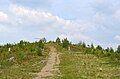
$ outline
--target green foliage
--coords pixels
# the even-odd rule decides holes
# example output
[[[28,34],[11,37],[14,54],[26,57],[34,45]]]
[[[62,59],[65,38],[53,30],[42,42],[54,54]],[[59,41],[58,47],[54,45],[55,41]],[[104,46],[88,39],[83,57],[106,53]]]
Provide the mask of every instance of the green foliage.
[[[91,49],[94,49],[94,46],[92,42],[91,47]]]
[[[21,47],[23,46],[24,42],[22,39],[19,44],[18,42],[18,46]]]
[[[120,46],[118,46],[116,53],[112,47],[105,49],[104,49],[99,45],[95,48],[93,44],[89,45],[86,47],[86,44],[83,42],[79,42],[81,43],[76,44],[76,46],[78,46],[80,48],[76,50],[76,48],[78,48],[73,46],[75,46],[75,45],[70,45],[72,46],[71,47],[72,51],[77,51],[77,50],[83,52],[87,54],[93,54],[97,56],[98,57],[102,58],[106,57],[110,58],[112,62],[119,63],[120,63]]]
[[[43,40],[39,40],[38,44],[38,48],[42,48],[43,50],[44,46],[44,41]]]
[[[61,42],[60,38],[58,37],[57,36],[56,43],[60,44]]]
[[[108,48],[104,50],[107,52],[109,52],[111,50]]]
[[[24,59],[24,55],[26,55],[22,52],[18,52],[17,51],[16,56],[18,62],[22,62]]]
[[[42,53],[43,51],[41,50],[44,50],[44,45],[45,41],[43,40],[39,40],[38,45],[36,51],[38,56],[42,56],[43,54]]]
[[[80,46],[84,48],[86,47],[86,46],[85,42],[80,41],[78,44]]]
[[[46,43],[47,42],[46,38],[43,38],[41,39],[43,43]]]
[[[96,48],[96,49],[101,50],[102,50],[102,48],[99,44]]]
[[[112,53],[114,53],[114,51],[112,47],[111,46],[109,52]]]
[[[49,49],[47,45],[45,47],[46,40],[41,38],[39,42],[32,42],[32,43],[21,40],[19,43],[9,44],[10,43],[0,46],[0,79],[31,79],[33,78],[33,74],[31,73],[35,72],[39,72],[40,70],[43,66],[43,64],[45,65],[45,61],[44,63],[40,63],[42,60],[46,60],[45,59],[48,55]],[[9,52],[9,48],[11,49]],[[43,50],[44,48],[44,52]]]
[[[112,47],[105,49],[106,52],[114,53],[114,51]]]
[[[84,41],[82,44],[82,48],[83,46],[85,49],[86,45]]]
[[[99,58],[106,58],[111,59],[111,62],[120,63],[120,44],[118,47],[116,52],[112,49],[114,48],[108,48],[104,50],[99,44],[96,48],[95,48],[93,44],[86,46],[85,42],[81,42],[78,44],[71,44],[66,37],[64,40],[63,38],[62,43],[59,37],[56,39],[56,43],[53,41],[49,41],[51,42],[46,43],[46,39],[45,38],[41,39],[37,42],[34,42],[30,43],[22,40],[18,43],[14,44],[9,44],[9,43],[5,45],[1,46],[0,47],[0,66],[1,66],[0,68],[3,68],[4,70],[5,67],[12,66],[12,65],[24,63],[31,60],[32,57],[33,59],[37,57],[39,58],[40,57],[44,57],[44,52],[48,51],[50,51],[46,49],[49,49],[45,47],[50,46],[52,45],[58,49],[59,50],[63,52],[67,49],[68,49],[69,45],[71,48],[71,52],[73,51],[77,52],[81,52],[85,54],[92,54],[98,57]],[[14,61],[10,62],[8,61],[6,61],[12,57],[14,57]],[[9,48],[11,48],[11,51],[8,51]],[[63,49],[64,48],[66,49]],[[33,71],[34,73],[34,70]]]
[[[42,51],[39,47],[37,50],[38,51],[36,51],[38,56],[42,56],[43,54],[42,55]]]
[[[117,49],[117,53],[120,53],[120,44]]]
[[[120,53],[118,53],[114,52],[113,48],[111,48],[111,47],[104,50],[99,44],[96,48],[95,48],[93,44],[92,44],[87,47],[83,45],[86,45],[85,43],[83,44],[83,42],[78,43],[80,44],[72,44],[70,45],[71,49],[71,54],[68,54],[68,52],[64,50],[65,51],[61,50],[63,51],[59,50],[63,53],[59,54],[61,55],[60,59],[61,58],[60,70],[62,74],[63,75],[59,78],[57,79],[80,79],[85,78],[85,79],[89,78],[91,79],[98,78],[98,79],[100,78],[105,79],[109,77],[109,78],[118,79],[120,77],[119,75],[115,76],[117,75],[115,74],[119,74],[120,68],[119,70],[120,60]],[[105,74],[107,75],[104,75]]]
[[[38,42],[34,42],[30,43],[22,40],[18,43],[14,44],[7,44],[0,47],[0,66],[2,63],[2,66],[10,66],[7,64],[5,64],[10,62],[6,61],[8,59],[12,57],[14,57],[14,62],[15,60],[14,64],[19,63],[23,63],[21,62],[28,61],[29,60],[31,56],[43,56],[43,52],[45,52],[43,50],[45,46],[44,45],[45,41],[46,43],[45,39],[44,37],[44,39],[40,39],[40,41]],[[11,50],[10,51],[8,50],[10,47]],[[11,64],[13,62],[12,60]]]
[[[69,48],[67,47],[71,44],[70,43],[67,38],[66,38],[62,40],[62,44],[63,48]]]
[[[119,73],[120,71],[120,67],[118,63],[117,65],[113,67],[113,63],[109,63],[111,60],[110,59],[106,57],[106,59],[102,57],[98,57],[92,54],[85,54],[85,53],[81,51],[82,52],[72,52],[72,54],[68,54],[65,50],[63,54],[62,52],[60,55],[61,61],[60,66],[61,76],[57,78],[54,79],[119,79],[120,77]]]

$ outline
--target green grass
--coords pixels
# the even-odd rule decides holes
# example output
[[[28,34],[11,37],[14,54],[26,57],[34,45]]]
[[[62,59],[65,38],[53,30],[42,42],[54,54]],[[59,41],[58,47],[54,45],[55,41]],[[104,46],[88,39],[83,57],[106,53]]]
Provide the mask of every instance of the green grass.
[[[0,67],[0,79],[32,79],[36,77],[38,75],[33,74],[39,72],[40,72],[40,71],[42,68],[46,63],[46,59],[48,55],[48,53],[46,53],[42,56],[32,56],[31,55],[30,60],[22,62],[21,64],[15,64],[8,66],[4,67]]]
[[[57,77],[56,79],[119,79],[120,77],[120,65],[110,62],[110,59],[108,58],[99,58],[91,54],[86,54],[79,52],[73,52],[70,54],[67,53],[69,52],[64,52],[60,54],[60,61],[61,59],[60,68],[59,66],[61,73],[61,77]]]

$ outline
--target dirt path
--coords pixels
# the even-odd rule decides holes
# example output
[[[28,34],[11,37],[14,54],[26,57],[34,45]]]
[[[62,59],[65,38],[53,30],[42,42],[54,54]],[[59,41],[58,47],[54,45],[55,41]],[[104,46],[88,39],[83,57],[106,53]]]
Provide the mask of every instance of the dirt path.
[[[51,49],[50,54],[50,55],[48,59],[47,64],[42,68],[44,69],[40,70],[42,71],[37,74],[38,76],[38,77],[34,79],[50,79],[55,75],[52,73],[59,73],[59,68],[57,67],[60,63],[60,62],[56,49],[54,47],[50,47],[50,51]]]

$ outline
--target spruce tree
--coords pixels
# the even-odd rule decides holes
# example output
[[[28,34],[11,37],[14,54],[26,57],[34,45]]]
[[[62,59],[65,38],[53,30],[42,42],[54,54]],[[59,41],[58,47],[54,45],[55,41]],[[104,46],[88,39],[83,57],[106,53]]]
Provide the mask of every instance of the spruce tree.
[[[120,44],[117,49],[117,53],[120,53]]]
[[[70,44],[67,38],[66,38],[62,40],[62,41],[63,46],[62,44],[63,48],[68,48],[68,47]]]
[[[101,50],[102,50],[102,48],[99,44],[96,48],[96,49]]]
[[[56,42],[57,43],[59,43],[60,45],[61,42],[59,37],[57,37]]]
[[[112,47],[111,46],[109,52],[112,53],[114,53],[114,51]]]
[[[42,55],[42,50],[44,47],[44,45],[43,40],[39,40],[37,50],[37,54],[38,56],[42,56],[43,54]]]
[[[94,48],[94,46],[92,42],[91,47],[93,50]]]
[[[82,48],[83,46],[85,49],[86,45],[84,41],[82,44]]]

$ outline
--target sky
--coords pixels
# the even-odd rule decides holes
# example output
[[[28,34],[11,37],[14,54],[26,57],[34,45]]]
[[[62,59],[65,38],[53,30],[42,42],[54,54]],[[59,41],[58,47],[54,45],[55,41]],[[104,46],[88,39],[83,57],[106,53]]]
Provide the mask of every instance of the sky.
[[[104,47],[104,48],[109,47],[113,47],[115,50],[120,43],[120,0],[0,0],[0,44],[12,43],[20,41],[20,40],[33,41],[38,40],[34,38],[41,38],[45,37],[48,40],[54,40],[57,38],[55,37],[65,38],[67,37],[70,41],[74,43],[78,43],[81,41],[87,42],[85,43],[90,44],[92,43],[96,45],[100,45]]]

